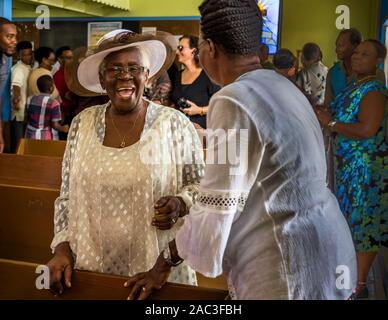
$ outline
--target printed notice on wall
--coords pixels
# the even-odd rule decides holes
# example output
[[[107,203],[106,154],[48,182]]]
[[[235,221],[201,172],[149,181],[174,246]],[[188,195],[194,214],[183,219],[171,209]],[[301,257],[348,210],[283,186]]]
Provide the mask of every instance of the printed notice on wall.
[[[96,45],[98,41],[102,36],[111,31],[122,28],[122,22],[118,21],[116,22],[94,22],[88,23],[88,47],[93,49]]]
[[[142,27],[142,34],[149,34],[156,35],[157,29],[156,27]]]

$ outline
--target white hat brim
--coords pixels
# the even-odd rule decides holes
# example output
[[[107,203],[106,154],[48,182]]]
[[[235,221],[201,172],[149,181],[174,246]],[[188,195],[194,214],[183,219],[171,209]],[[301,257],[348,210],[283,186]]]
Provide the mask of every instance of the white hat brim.
[[[100,94],[107,93],[101,86],[99,78],[99,67],[105,57],[110,53],[131,47],[141,47],[143,52],[147,52],[150,64],[149,69],[149,78],[157,74],[164,64],[167,56],[165,45],[161,41],[155,40],[147,40],[115,47],[96,53],[84,59],[80,64],[77,71],[77,76],[80,84],[87,90]]]

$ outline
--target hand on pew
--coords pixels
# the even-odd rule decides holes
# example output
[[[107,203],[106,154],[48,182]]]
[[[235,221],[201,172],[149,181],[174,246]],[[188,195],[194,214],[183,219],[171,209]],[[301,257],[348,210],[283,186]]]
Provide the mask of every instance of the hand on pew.
[[[84,271],[74,270],[72,276],[72,286],[71,290],[65,290],[62,296],[55,298],[49,291],[44,289],[38,290],[36,286],[37,276],[36,271],[40,264],[19,261],[2,259],[0,257],[0,300],[106,300],[120,300],[128,298],[128,289],[122,285],[127,280],[125,277]],[[172,283],[166,283],[161,290],[156,291],[148,298],[154,300],[224,300],[227,295],[227,291]]]
[[[63,242],[58,245],[55,249],[55,256],[46,264],[49,268],[50,272],[50,291],[56,296],[63,294],[64,289],[63,282],[67,288],[71,288],[71,277],[73,272],[74,266],[74,262],[71,250],[68,242]]]
[[[171,271],[171,267],[165,261],[161,254],[159,256],[154,267],[147,272],[140,273],[130,277],[128,281],[123,285],[131,290],[127,300],[144,300],[148,298],[154,291],[159,290],[165,285],[169,276]]]

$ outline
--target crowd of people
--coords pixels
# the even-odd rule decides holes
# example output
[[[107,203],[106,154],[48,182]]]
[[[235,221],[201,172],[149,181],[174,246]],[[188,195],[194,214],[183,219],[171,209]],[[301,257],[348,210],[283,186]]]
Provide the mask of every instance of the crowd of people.
[[[55,204],[55,235],[51,245],[54,256],[48,263],[51,273],[51,289],[57,295],[70,286],[73,268],[128,276],[129,299],[145,299],[167,281],[196,285],[196,271],[212,278],[224,273],[228,281],[230,297],[234,299],[347,299],[368,297],[367,277],[378,250],[388,244],[388,93],[385,76],[380,67],[387,55],[387,49],[376,39],[363,40],[359,31],[353,28],[341,31],[335,43],[338,60],[330,69],[323,64],[323,54],[318,44],[309,42],[304,45],[299,60],[288,48],[280,48],[270,61],[268,47],[260,42],[263,18],[254,0],[205,0],[200,7],[201,19],[200,37],[183,35],[176,46],[167,33],[141,35],[121,28],[104,35],[93,50],[80,49],[40,47],[33,52],[31,43],[27,41],[16,42],[16,26],[5,18],[0,20],[2,62],[0,66],[1,90],[9,90],[12,98],[12,152],[16,150],[18,140],[23,137],[43,140],[68,139],[63,161],[61,193]],[[240,174],[232,160],[222,161],[220,154],[236,142],[240,147],[239,158],[246,170]],[[207,147],[216,158],[205,164],[199,131],[206,134]],[[348,286],[338,287],[338,266],[347,266]],[[19,59],[9,73],[10,58],[16,49]],[[0,152],[4,146],[3,135],[0,130]],[[220,138],[220,130],[228,133]]]
[[[9,109],[11,124],[9,129],[11,134],[6,145],[6,152],[15,153],[21,138],[44,140],[67,140],[66,126],[69,126],[76,115],[87,107],[108,101],[108,96],[104,94],[79,91],[71,86],[74,82],[73,75],[69,70],[75,71],[79,64],[78,60],[85,57],[87,50],[76,49],[77,55],[77,61],[73,61],[73,50],[68,46],[62,46],[55,51],[51,48],[43,46],[33,50],[32,43],[28,41],[21,41],[16,44],[16,31],[13,45],[18,59],[12,68],[11,72],[5,72],[4,77],[11,76],[10,87],[6,88],[12,98]],[[164,41],[169,50],[168,67],[163,73],[153,77],[146,84],[144,95],[150,100],[181,110],[193,123],[197,129],[206,129],[206,116],[211,96],[221,88],[211,82],[199,64],[198,51],[198,37],[191,35],[184,35],[176,46],[174,36],[164,32],[158,31],[157,38]],[[35,108],[29,106],[32,97],[47,93],[41,91],[38,86],[38,80],[45,75],[50,76],[53,80],[53,90],[49,95],[60,108],[60,122],[61,128],[56,124],[58,115],[57,110],[43,100],[37,98],[33,99]],[[14,26],[10,21],[4,20],[3,25]],[[36,103],[39,99],[40,110],[36,110]],[[8,58],[6,63],[11,64]],[[178,65],[183,66],[179,70]]]

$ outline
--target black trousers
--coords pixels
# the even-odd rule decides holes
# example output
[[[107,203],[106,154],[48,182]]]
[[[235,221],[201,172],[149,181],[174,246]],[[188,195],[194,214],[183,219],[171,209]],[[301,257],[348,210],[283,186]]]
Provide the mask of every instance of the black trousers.
[[[18,121],[14,120],[12,121],[11,122],[11,153],[16,153],[20,140],[20,139],[24,138],[25,134],[25,130],[26,126],[24,122],[22,121]]]

